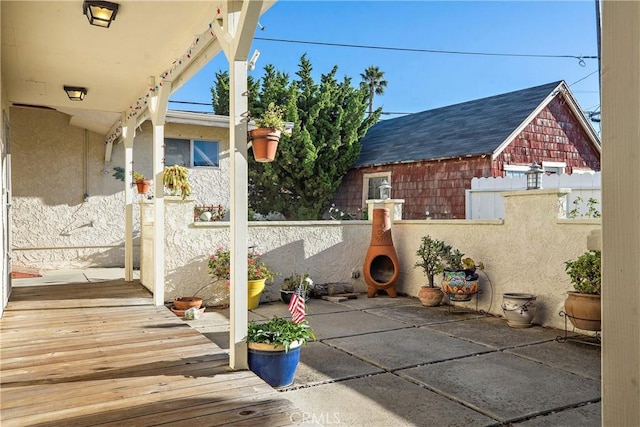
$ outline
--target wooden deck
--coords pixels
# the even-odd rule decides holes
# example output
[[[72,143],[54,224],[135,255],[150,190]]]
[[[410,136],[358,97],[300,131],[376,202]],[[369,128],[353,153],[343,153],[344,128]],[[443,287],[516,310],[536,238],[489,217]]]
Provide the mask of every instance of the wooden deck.
[[[201,426],[234,425],[267,426],[290,425],[297,408],[250,371],[232,371],[228,366],[228,355],[165,308],[153,306],[151,297],[145,289],[135,282],[108,281],[92,283],[15,287],[0,325],[0,403],[0,423],[3,427],[16,426],[84,426],[103,425],[126,426],[178,425]]]

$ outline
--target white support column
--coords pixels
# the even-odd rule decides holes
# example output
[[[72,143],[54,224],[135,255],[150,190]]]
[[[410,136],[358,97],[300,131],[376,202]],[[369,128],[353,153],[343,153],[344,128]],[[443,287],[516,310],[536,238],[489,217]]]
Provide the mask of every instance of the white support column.
[[[170,83],[163,85],[159,85],[153,96],[150,98],[149,107],[149,111],[153,126],[153,146],[152,151],[154,186],[154,204],[153,215],[154,219],[153,236],[154,283],[153,287],[154,301],[155,306],[159,306],[164,304],[164,288],[165,284],[164,257],[165,231],[164,210],[164,200],[162,174],[164,167],[164,126],[170,91]]]
[[[232,267],[231,272],[230,313],[230,368],[235,369],[244,369],[248,368],[247,359],[247,352],[245,338],[248,325],[248,290],[247,286],[248,276],[247,264],[248,240],[248,172],[247,149],[247,128],[246,113],[248,106],[246,93],[247,87],[247,60],[243,61],[230,61],[230,86],[233,90],[230,95],[230,119],[233,120],[230,126],[231,193],[231,214],[230,221]]]
[[[133,142],[135,134],[135,119],[130,119],[126,121],[123,116],[123,124],[126,123],[123,127],[122,134],[124,140],[125,154],[125,246],[125,281],[129,282],[133,281],[133,188],[132,186],[133,182],[132,178],[133,166]]]
[[[640,425],[640,301],[640,170],[638,164],[640,154],[640,1],[602,1],[602,147],[602,236],[603,240],[602,263],[602,334],[603,340],[602,363],[602,426],[636,427]]]
[[[247,113],[248,109],[247,86],[247,58],[264,1],[228,1],[223,4],[221,13],[222,21],[215,19],[213,29],[229,63],[230,89],[230,146],[231,174],[231,211],[230,215],[231,249],[230,333],[230,368],[235,369],[247,369],[248,365],[247,361],[246,336],[248,324],[247,258],[248,246],[247,242],[248,228],[248,176],[247,147]]]

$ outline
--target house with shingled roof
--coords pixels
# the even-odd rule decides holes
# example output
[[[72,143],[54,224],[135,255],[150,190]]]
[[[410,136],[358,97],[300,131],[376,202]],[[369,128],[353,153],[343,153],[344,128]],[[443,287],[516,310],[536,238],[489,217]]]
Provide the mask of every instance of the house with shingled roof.
[[[559,81],[543,85],[381,121],[369,129],[362,141],[363,146],[359,158],[344,178],[334,198],[334,205],[341,210],[354,212],[366,206],[366,200],[379,198],[379,187],[385,179],[392,187],[392,199],[404,199],[402,219],[423,219],[427,216],[434,219],[465,219],[465,190],[470,188],[473,177],[504,177],[524,174],[532,162],[538,163],[546,173],[568,174],[599,171],[601,148],[599,136],[585,116],[566,83]]]

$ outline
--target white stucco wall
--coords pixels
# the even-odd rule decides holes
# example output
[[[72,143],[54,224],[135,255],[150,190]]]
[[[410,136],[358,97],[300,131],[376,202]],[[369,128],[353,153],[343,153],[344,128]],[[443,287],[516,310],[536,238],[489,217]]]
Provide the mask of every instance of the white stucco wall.
[[[600,228],[600,219],[565,220],[558,209],[565,193],[554,190],[533,190],[505,193],[505,220],[414,220],[394,221],[392,235],[400,266],[400,276],[397,286],[398,292],[416,297],[426,279],[421,270],[412,268],[417,260],[415,253],[423,236],[428,234],[444,241],[486,265],[485,274],[479,273],[482,293],[478,295],[478,309],[501,316],[502,294],[508,292],[525,292],[537,295],[538,309],[535,323],[558,328],[564,327],[563,319],[558,314],[563,308],[566,292],[573,289],[564,270],[564,261],[575,258],[587,250],[587,238],[590,232]],[[309,273],[316,283],[348,282],[353,284],[356,291],[365,292],[366,286],[361,275],[359,279],[350,279],[354,269],[361,273],[371,234],[371,223],[367,221],[274,222],[250,222],[249,229],[249,244],[257,244],[267,264],[280,274],[263,295],[263,300],[276,300],[279,283],[292,272]],[[229,230],[227,223],[193,223],[191,217],[193,203],[174,200],[166,204],[165,228],[166,274],[165,291],[167,299],[194,294],[202,285],[211,282],[207,268],[207,258],[218,245],[228,246]],[[224,284],[210,287],[199,293],[213,305],[225,303],[227,292]],[[476,299],[460,305],[475,309]]]
[[[124,182],[114,179],[114,167],[124,167],[124,148],[122,144],[114,146],[110,164],[104,164],[105,148],[103,136],[69,125],[69,116],[56,111],[43,109],[12,107],[12,148],[13,216],[12,227],[14,268],[53,269],[124,266]],[[220,168],[191,168],[190,179],[193,190],[192,199],[201,204],[221,204],[228,208],[229,194],[228,129],[217,127],[166,123],[165,137],[214,140],[220,142]],[[137,130],[133,148],[134,170],[152,176],[152,140],[151,125],[147,122]],[[139,205],[134,202],[134,266],[139,265]],[[134,192],[137,201],[143,198]],[[90,197],[84,202],[84,193]]]

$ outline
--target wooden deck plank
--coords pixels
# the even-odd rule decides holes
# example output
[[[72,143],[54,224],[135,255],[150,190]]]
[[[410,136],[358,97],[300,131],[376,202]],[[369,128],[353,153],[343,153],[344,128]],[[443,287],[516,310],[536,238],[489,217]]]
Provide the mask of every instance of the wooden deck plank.
[[[4,426],[49,425],[61,426],[116,425],[222,425],[289,425],[296,408],[250,371],[231,371],[228,365],[228,354],[164,307],[155,307],[148,292],[138,284],[133,286],[122,281],[111,281],[82,284],[16,287],[0,324],[0,423]]]

